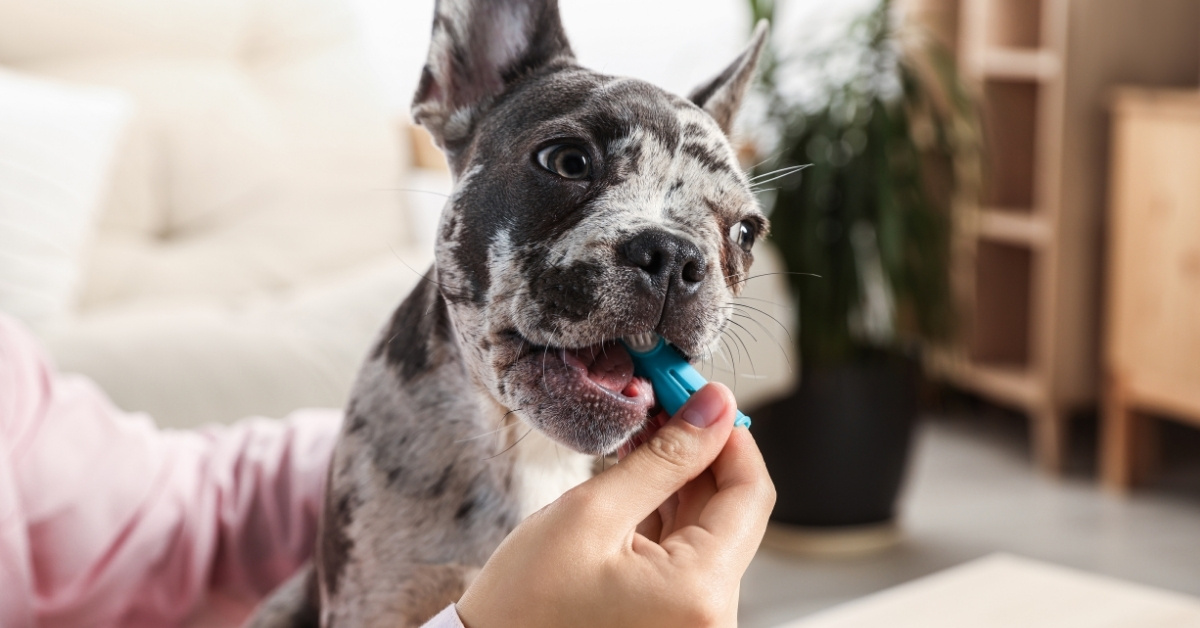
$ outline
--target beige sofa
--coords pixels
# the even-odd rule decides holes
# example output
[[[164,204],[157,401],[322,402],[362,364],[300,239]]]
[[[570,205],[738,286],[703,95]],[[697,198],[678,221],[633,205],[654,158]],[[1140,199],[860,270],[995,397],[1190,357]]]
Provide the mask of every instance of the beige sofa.
[[[97,380],[123,409],[147,411],[165,426],[187,426],[257,414],[278,416],[299,406],[342,406],[359,362],[380,325],[431,262],[431,235],[441,197],[401,190],[443,191],[449,184],[444,172],[413,173],[405,125],[380,102],[357,48],[352,17],[341,0],[78,0],[68,3],[33,0],[0,1],[0,66],[29,77],[116,89],[134,104],[118,141],[98,216],[91,224],[68,314],[36,323],[61,369],[82,372]],[[787,358],[762,331],[738,370],[758,372],[736,383],[745,405],[778,390],[788,382]],[[785,302],[778,277],[751,282],[751,292],[770,301]],[[755,304],[790,322],[789,309]],[[769,272],[774,264],[770,254],[767,259],[756,271]],[[783,331],[773,332],[790,351]]]

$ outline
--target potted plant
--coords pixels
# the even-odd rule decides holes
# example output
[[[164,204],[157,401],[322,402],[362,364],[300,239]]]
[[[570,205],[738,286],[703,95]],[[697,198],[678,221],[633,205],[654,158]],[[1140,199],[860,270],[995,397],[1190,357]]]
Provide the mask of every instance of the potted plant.
[[[779,524],[811,530],[858,530],[867,546],[893,540],[896,501],[904,477],[916,411],[921,344],[947,335],[952,317],[948,270],[951,196],[960,189],[973,144],[971,106],[956,80],[951,54],[902,44],[890,1],[884,0],[852,23],[834,43],[795,59],[768,56],[761,72],[766,124],[774,138],[763,152],[773,155],[753,173],[772,223],[772,239],[784,260],[799,315],[797,342],[802,363],[795,392],[755,411],[755,430],[780,494],[772,520]],[[804,67],[806,98],[791,97],[785,79]],[[772,0],[748,0],[755,18],[776,21]]]

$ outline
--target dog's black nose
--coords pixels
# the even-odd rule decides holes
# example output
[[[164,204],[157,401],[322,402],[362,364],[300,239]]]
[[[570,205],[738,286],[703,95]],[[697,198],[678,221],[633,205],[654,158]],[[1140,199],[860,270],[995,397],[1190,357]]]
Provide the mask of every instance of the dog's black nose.
[[[626,242],[622,250],[626,260],[643,271],[653,290],[661,294],[669,289],[674,296],[690,296],[695,293],[704,279],[707,269],[707,263],[699,248],[689,239],[672,234],[662,229],[653,228],[641,232]]]

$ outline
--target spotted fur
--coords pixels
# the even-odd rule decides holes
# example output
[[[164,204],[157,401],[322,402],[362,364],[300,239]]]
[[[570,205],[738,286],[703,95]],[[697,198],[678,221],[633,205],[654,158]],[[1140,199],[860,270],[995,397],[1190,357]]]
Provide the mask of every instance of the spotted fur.
[[[764,42],[764,28],[730,67],[685,99],[642,81],[599,74],[576,65],[553,0],[438,0],[429,56],[414,103],[414,118],[428,129],[447,155],[456,182],[441,219],[434,266],[394,313],[359,374],[331,466],[314,569],[287,587],[252,621],[255,626],[298,626],[318,612],[320,626],[415,626],[458,597],[475,572],[518,521],[592,474],[596,456],[611,453],[642,427],[647,411],[569,379],[560,350],[582,348],[633,333],[655,331],[696,359],[716,345],[753,258],[729,240],[730,228],[744,220],[760,235],[767,227],[726,136]],[[537,153],[560,143],[584,149],[592,167],[586,179],[567,179],[538,164]],[[661,257],[669,267],[662,272],[648,270]]]

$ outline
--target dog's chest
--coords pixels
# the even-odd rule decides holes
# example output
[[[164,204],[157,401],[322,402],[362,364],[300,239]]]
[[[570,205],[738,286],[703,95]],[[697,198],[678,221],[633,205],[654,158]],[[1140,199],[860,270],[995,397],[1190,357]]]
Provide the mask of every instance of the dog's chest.
[[[514,478],[514,496],[517,502],[519,515],[522,520],[553,501],[564,493],[592,476],[595,457],[573,451],[558,444],[537,430],[532,430],[514,449],[516,459],[513,470]]]

